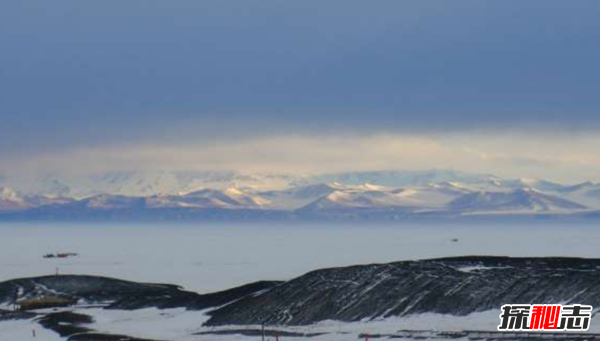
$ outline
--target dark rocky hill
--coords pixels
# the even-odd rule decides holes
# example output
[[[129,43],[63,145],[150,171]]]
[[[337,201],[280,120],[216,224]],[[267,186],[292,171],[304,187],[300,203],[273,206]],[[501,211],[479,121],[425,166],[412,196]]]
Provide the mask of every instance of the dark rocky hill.
[[[286,282],[258,282],[211,294],[199,294],[183,290],[175,285],[138,283],[103,277],[66,275],[29,278],[0,282],[0,304],[6,305],[25,299],[34,299],[46,296],[63,298],[83,304],[102,304],[107,309],[119,309],[132,310],[150,307],[162,309],[179,307],[192,310],[211,309],[206,326],[238,325],[243,326],[262,324],[284,326],[306,325],[326,320],[350,321],[367,321],[372,319],[426,313],[436,313],[463,316],[474,312],[499,309],[503,304],[512,303],[532,304],[573,303],[600,306],[600,259],[558,258],[522,258],[469,256],[463,257],[364,265],[317,270]],[[68,335],[89,328],[88,324],[79,321],[84,317],[60,314],[40,321],[46,327]],[[30,313],[38,314],[40,318],[48,313],[37,311],[23,313],[0,311],[0,319],[31,318]],[[74,321],[67,329],[65,319]]]
[[[208,325],[253,324],[304,325],[326,320],[355,321],[385,317],[424,313],[464,315],[474,312],[500,308],[503,304],[510,303],[542,304],[559,303],[578,303],[596,306],[600,304],[600,259],[552,258],[463,257],[415,261],[409,261],[317,270],[280,285],[260,294],[249,296],[212,312]]]
[[[88,304],[104,304],[106,308],[131,310],[149,307],[155,307],[163,309],[181,307],[191,309],[202,309],[220,306],[257,292],[270,288],[280,283],[266,281],[253,283],[224,291],[204,295],[183,290],[178,286],[166,284],[139,283],[104,277],[75,275],[61,275],[57,276],[47,276],[12,280],[0,283],[0,304],[10,305],[23,300],[50,297],[59,297],[71,301]]]

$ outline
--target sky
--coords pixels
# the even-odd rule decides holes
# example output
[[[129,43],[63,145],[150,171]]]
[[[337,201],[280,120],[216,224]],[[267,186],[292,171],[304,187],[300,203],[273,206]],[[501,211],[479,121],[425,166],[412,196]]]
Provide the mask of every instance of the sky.
[[[289,2],[270,0],[195,1],[127,0],[80,1],[70,0],[55,2],[33,0],[0,2],[0,171],[63,169],[179,168],[303,171],[440,168],[496,173],[509,176],[547,177],[564,181],[600,180],[600,137],[600,66],[600,3],[592,0],[473,1],[396,1],[308,0]]]

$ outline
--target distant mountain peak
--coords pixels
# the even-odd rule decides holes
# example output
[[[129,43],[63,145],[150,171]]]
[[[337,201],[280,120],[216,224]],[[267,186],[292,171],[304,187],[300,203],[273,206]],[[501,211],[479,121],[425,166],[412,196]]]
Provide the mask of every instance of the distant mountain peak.
[[[586,206],[569,200],[543,193],[532,188],[521,188],[508,192],[489,192],[485,191],[466,194],[454,200],[447,205],[451,209],[465,211],[479,211],[483,212],[488,211],[513,212],[531,211],[536,212],[564,211],[575,210],[583,210],[587,208]]]
[[[0,186],[0,212],[21,212],[24,217],[32,211],[45,216],[87,217],[93,210],[93,217],[101,217],[104,212],[111,217],[120,215],[111,211],[127,212],[127,217],[150,216],[159,218],[162,214],[179,218],[191,216],[195,219],[204,219],[206,211],[213,210],[224,217],[236,211],[255,216],[289,216],[295,219],[327,217],[333,219],[343,217],[376,219],[382,215],[394,219],[421,214],[447,216],[503,214],[578,214],[600,209],[600,185],[589,181],[574,185],[565,185],[536,178],[505,179],[488,175],[469,174],[451,171],[433,170],[424,172],[406,171],[355,172],[323,175],[305,175],[299,176],[270,174],[266,175],[229,172],[163,172],[155,173],[123,172],[94,177],[99,182],[87,189],[88,195],[82,198],[57,195],[28,194],[10,186]],[[63,183],[63,179],[46,177],[50,184]],[[287,184],[279,188],[270,188],[272,183]],[[69,182],[69,188],[79,188]],[[269,183],[266,189],[259,184]]]
[[[7,187],[0,186],[0,199],[4,200],[21,201],[22,199],[15,191]]]

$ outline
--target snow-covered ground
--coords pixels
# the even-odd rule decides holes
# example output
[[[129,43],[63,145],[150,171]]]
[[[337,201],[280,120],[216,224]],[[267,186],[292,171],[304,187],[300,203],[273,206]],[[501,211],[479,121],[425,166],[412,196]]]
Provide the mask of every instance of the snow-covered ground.
[[[11,341],[32,340],[55,341],[63,341],[64,339],[54,332],[43,328],[33,320],[17,320],[15,321],[0,321],[0,341]]]
[[[174,309],[160,310],[155,308],[143,309],[132,312],[119,310],[105,310],[98,308],[94,309],[84,309],[79,312],[93,317],[95,322],[91,326],[93,329],[108,333],[140,337],[145,338],[172,340],[200,340],[204,338],[192,335],[204,329],[200,326],[208,319],[204,312],[200,311],[187,311],[184,309]]]
[[[259,332],[261,326],[202,327],[202,323],[208,319],[202,311],[187,311],[183,309],[172,309],[160,310],[152,308],[133,311],[105,310],[97,308],[77,309],[63,309],[92,316],[95,322],[85,326],[103,333],[133,336],[141,338],[186,341],[215,341],[260,340],[260,335],[243,335],[240,330]],[[429,332],[452,331],[495,331],[499,323],[500,309],[475,313],[465,316],[455,316],[429,313],[400,318],[390,318],[373,321],[347,323],[335,321],[327,321],[308,326],[286,327],[267,325],[265,329],[269,340],[274,340],[273,331],[303,334],[311,334],[310,339],[303,336],[282,336],[280,340],[293,341],[309,341],[357,340],[362,335],[397,335],[402,331],[422,332],[420,339]],[[37,339],[47,341],[63,340],[51,331],[44,330],[32,320],[0,322],[0,341],[9,341],[32,340],[32,330],[35,330]],[[591,321],[588,333],[600,333],[600,316],[596,315]],[[412,338],[402,338],[394,337],[393,340],[416,340]],[[461,338],[458,340],[466,340],[469,338]]]
[[[80,313],[92,316],[95,322],[85,326],[106,333],[132,336],[142,338],[189,341],[213,340],[217,341],[256,340],[260,337],[232,333],[241,329],[258,331],[262,327],[258,325],[222,327],[202,327],[201,324],[207,320],[203,312],[189,311],[182,309],[172,309],[160,310],[152,308],[133,311],[105,310],[96,308],[74,310]],[[291,327],[271,326],[264,327],[267,332],[276,330],[301,334],[316,334],[307,340],[319,341],[342,340],[357,340],[359,335],[394,334],[400,330],[445,331],[478,330],[495,331],[499,321],[499,311],[487,311],[480,313],[476,313],[463,317],[435,314],[424,314],[406,318],[391,318],[368,322],[345,323],[334,321],[328,321],[308,326]],[[14,325],[0,323],[0,328],[18,325],[13,334],[7,334],[16,337],[21,340],[31,335],[32,328],[37,330],[41,328],[30,322],[10,322]],[[308,339],[301,336],[283,336],[282,340],[297,341]],[[224,331],[233,332],[230,334],[217,334]],[[2,333],[0,331],[0,340],[4,341]],[[48,341],[61,340],[55,337]]]

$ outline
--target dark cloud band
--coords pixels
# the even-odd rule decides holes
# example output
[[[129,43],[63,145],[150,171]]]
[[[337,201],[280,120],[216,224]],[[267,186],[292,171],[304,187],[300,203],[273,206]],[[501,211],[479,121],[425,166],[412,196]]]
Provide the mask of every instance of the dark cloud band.
[[[228,133],[265,135],[292,132],[355,131],[459,131],[468,129],[525,128],[599,129],[600,98],[596,93],[600,85],[600,45],[596,44],[600,29],[600,5],[595,1],[512,1],[492,2],[470,1],[392,2],[352,1],[304,1],[297,3],[262,1],[203,2],[183,0],[175,2],[154,1],[50,2],[3,2],[0,6],[0,122],[0,153],[65,148],[74,145],[98,145],[150,139],[199,138],[210,139]]]

